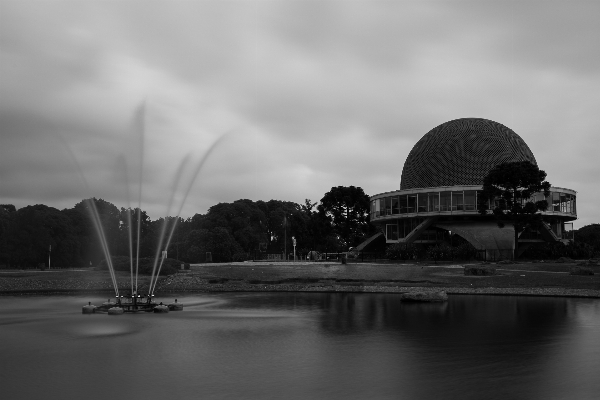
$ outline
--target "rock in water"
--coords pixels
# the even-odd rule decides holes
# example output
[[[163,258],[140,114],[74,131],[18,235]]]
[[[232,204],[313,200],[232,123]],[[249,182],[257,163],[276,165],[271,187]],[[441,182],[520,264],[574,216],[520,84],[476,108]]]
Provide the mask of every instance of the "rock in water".
[[[183,303],[179,303],[176,298],[175,301],[175,302],[168,305],[169,310],[172,311],[182,311],[183,309]]]
[[[160,304],[153,308],[154,313],[168,313],[169,311],[169,307],[160,303],[162,304]]]
[[[91,302],[89,302],[88,305],[83,306],[82,311],[83,314],[90,314],[95,313],[96,307],[95,305],[91,305]]]
[[[448,300],[448,297],[445,291],[433,291],[429,292],[413,292],[403,293],[401,296],[401,301],[410,302],[444,302]]]
[[[123,308],[119,307],[113,307],[108,309],[108,315],[120,315],[124,313],[124,312]]]

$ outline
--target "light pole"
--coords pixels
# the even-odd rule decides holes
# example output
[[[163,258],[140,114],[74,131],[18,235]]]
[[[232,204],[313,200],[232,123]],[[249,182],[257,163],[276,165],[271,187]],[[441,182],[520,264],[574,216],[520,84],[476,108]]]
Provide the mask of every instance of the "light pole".
[[[287,261],[287,217],[284,213],[284,218],[283,222],[284,228],[284,261]]]
[[[296,239],[293,235],[292,238],[294,250],[294,263],[296,260]]]

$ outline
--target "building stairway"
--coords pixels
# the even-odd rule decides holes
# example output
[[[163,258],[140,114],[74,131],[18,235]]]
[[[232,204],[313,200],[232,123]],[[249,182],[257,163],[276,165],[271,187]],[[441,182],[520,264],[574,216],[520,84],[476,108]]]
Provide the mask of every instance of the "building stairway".
[[[423,231],[427,229],[434,224],[438,217],[428,217],[420,224],[414,229],[404,238],[397,241],[400,243],[411,243],[415,241]]]

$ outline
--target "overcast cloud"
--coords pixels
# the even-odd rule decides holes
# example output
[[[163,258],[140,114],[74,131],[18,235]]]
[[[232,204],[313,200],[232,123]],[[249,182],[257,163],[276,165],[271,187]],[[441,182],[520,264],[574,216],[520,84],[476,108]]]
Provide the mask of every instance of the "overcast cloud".
[[[0,1],[0,201],[21,207],[40,203],[68,209],[84,198],[94,196],[128,207],[127,182],[135,194],[140,156],[140,127],[135,114],[144,104],[143,207],[154,220],[165,214],[177,167],[190,154],[189,168],[222,135],[228,135],[215,147],[200,172],[182,213],[183,218],[205,212],[213,204],[245,198],[260,200],[318,201],[333,185],[360,185],[370,195],[398,189],[403,164],[413,145],[432,128],[449,120],[465,117],[488,118],[510,127],[526,141],[552,185],[578,190],[578,226],[600,222],[600,158],[600,58],[599,1],[262,1]]]

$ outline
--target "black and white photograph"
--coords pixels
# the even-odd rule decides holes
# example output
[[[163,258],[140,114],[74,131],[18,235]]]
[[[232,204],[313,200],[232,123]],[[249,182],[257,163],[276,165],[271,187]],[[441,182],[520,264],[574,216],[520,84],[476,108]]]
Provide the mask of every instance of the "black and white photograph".
[[[291,399],[357,400],[493,399],[594,400],[600,397],[600,155],[600,0],[522,0],[0,0],[0,357],[0,399]]]

